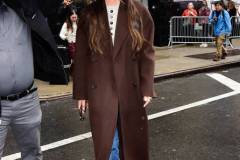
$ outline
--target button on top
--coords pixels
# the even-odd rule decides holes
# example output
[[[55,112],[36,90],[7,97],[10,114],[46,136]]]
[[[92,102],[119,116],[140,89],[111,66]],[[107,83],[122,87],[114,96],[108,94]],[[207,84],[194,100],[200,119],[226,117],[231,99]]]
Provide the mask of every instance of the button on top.
[[[115,33],[116,29],[116,25],[118,16],[118,12],[120,4],[120,3],[116,5],[111,5],[107,6],[108,19],[110,32],[112,39],[113,44],[114,46]]]

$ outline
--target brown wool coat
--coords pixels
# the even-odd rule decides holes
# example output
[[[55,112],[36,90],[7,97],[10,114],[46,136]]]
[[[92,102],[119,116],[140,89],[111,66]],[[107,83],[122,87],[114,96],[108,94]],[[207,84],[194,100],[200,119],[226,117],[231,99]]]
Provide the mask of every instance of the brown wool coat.
[[[75,63],[74,83],[73,92],[74,99],[79,100],[86,99],[89,103],[89,108],[91,128],[93,136],[96,160],[108,160],[110,155],[115,129],[118,121],[118,127],[120,131],[121,151],[121,160],[148,160],[148,121],[145,109],[143,106],[143,96],[149,96],[153,97],[154,91],[153,87],[154,65],[154,51],[153,47],[154,31],[154,24],[148,10],[139,2],[134,2],[142,17],[145,39],[150,42],[145,44],[141,51],[135,55],[131,48],[132,39],[128,30],[126,4],[130,0],[124,0],[125,4],[121,2],[118,18],[115,38],[115,45],[113,46],[109,28],[106,7],[104,3],[104,14],[105,26],[109,31],[106,35],[104,40],[103,55],[90,52],[88,41],[88,26],[84,26],[84,16],[79,24],[79,28],[77,34],[77,52],[74,63]]]

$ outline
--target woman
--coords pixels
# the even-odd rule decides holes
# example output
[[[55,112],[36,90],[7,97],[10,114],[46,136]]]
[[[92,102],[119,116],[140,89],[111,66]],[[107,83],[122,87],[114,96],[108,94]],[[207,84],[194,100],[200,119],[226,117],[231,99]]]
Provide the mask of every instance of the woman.
[[[194,17],[198,16],[198,14],[196,10],[194,9],[194,5],[191,1],[189,4],[188,2],[187,10],[186,8],[182,14],[182,16],[193,16]]]
[[[106,160],[112,158],[111,160],[119,159],[134,160],[148,160],[148,121],[145,108],[149,103],[154,95],[153,86],[154,82],[153,78],[154,74],[154,50],[153,46],[154,32],[154,26],[153,21],[147,9],[139,2],[132,0],[97,0],[87,7],[82,13],[78,27],[77,38],[77,53],[75,57],[75,70],[73,86],[73,95],[77,102],[77,107],[84,112],[89,105],[91,129],[93,134],[96,160]]]
[[[207,0],[203,0],[203,4],[201,8],[199,10],[199,16],[207,17],[210,15],[210,11],[211,12],[209,7],[208,6]],[[209,36],[208,30],[209,28],[208,22],[208,18],[202,18],[198,20],[199,24],[203,26],[202,36],[207,37],[205,36]],[[207,43],[203,43],[199,46],[204,48],[208,47],[208,44]]]
[[[234,2],[233,1],[229,1],[227,6],[227,10],[231,18],[232,17],[237,15],[237,10]]]
[[[208,8],[208,4],[207,0],[203,0],[202,6],[199,10],[199,16],[209,16],[211,11],[209,7]]]
[[[67,40],[68,44],[68,49],[69,57],[70,57],[72,61],[76,51],[76,39],[77,25],[78,17],[75,10],[71,10],[68,16],[67,15],[67,19],[66,21],[63,25],[60,33],[60,38],[63,40]]]
[[[190,37],[194,35],[195,33],[194,27],[196,23],[196,18],[192,18],[198,16],[197,13],[198,12],[194,9],[194,5],[191,1],[190,3],[188,3],[187,7],[182,14],[183,18],[184,17],[182,21],[179,22],[182,23],[183,26],[180,25],[178,26],[182,28],[179,28],[181,31],[183,27],[184,32],[185,31],[188,31],[188,33]],[[194,39],[190,38],[185,38],[186,41],[195,41]],[[190,45],[192,44],[187,44]]]

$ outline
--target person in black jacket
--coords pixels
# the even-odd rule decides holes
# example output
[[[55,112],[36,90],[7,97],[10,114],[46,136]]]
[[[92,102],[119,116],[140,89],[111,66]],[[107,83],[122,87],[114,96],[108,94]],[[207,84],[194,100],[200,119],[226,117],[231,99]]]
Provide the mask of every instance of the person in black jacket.
[[[35,78],[45,81],[47,81],[53,84],[67,84],[67,79],[66,74],[64,70],[64,66],[57,50],[57,46],[51,31],[44,15],[47,14],[41,9],[45,7],[41,4],[50,5],[50,3],[43,3],[45,1],[39,0],[41,1],[35,0],[7,0],[6,2],[17,14],[31,29],[33,48],[34,60]]]
[[[40,145],[40,127],[42,115],[36,87],[34,83],[34,77],[55,84],[67,84],[67,78],[62,61],[58,53],[55,41],[40,6],[42,1],[34,0],[0,0],[0,83],[0,160],[3,154],[4,145],[8,130],[8,127],[11,127],[15,136],[16,140],[21,152],[21,159],[26,160],[42,160],[42,155]]]

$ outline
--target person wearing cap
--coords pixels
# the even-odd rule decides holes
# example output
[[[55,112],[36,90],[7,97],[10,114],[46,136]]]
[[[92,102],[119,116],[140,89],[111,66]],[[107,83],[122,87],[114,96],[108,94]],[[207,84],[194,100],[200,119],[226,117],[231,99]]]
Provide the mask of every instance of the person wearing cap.
[[[222,1],[218,0],[214,0],[213,3],[215,7],[215,11],[212,11],[212,12],[209,17],[209,21],[213,24],[214,28],[214,33],[216,44],[217,51],[213,59],[213,61],[220,61],[221,59],[225,59],[227,55],[227,53],[223,45],[226,38],[226,36],[228,36],[231,34],[232,28],[230,16],[228,12],[224,9],[224,5]]]
[[[42,156],[40,144],[40,128],[42,115],[40,105],[37,88],[34,84],[34,77],[55,84],[67,84],[67,79],[62,61],[57,51],[56,43],[55,42],[45,18],[36,0],[0,0],[0,72],[0,144],[0,160],[2,157],[9,126],[11,128],[21,153],[21,160],[41,160]]]

